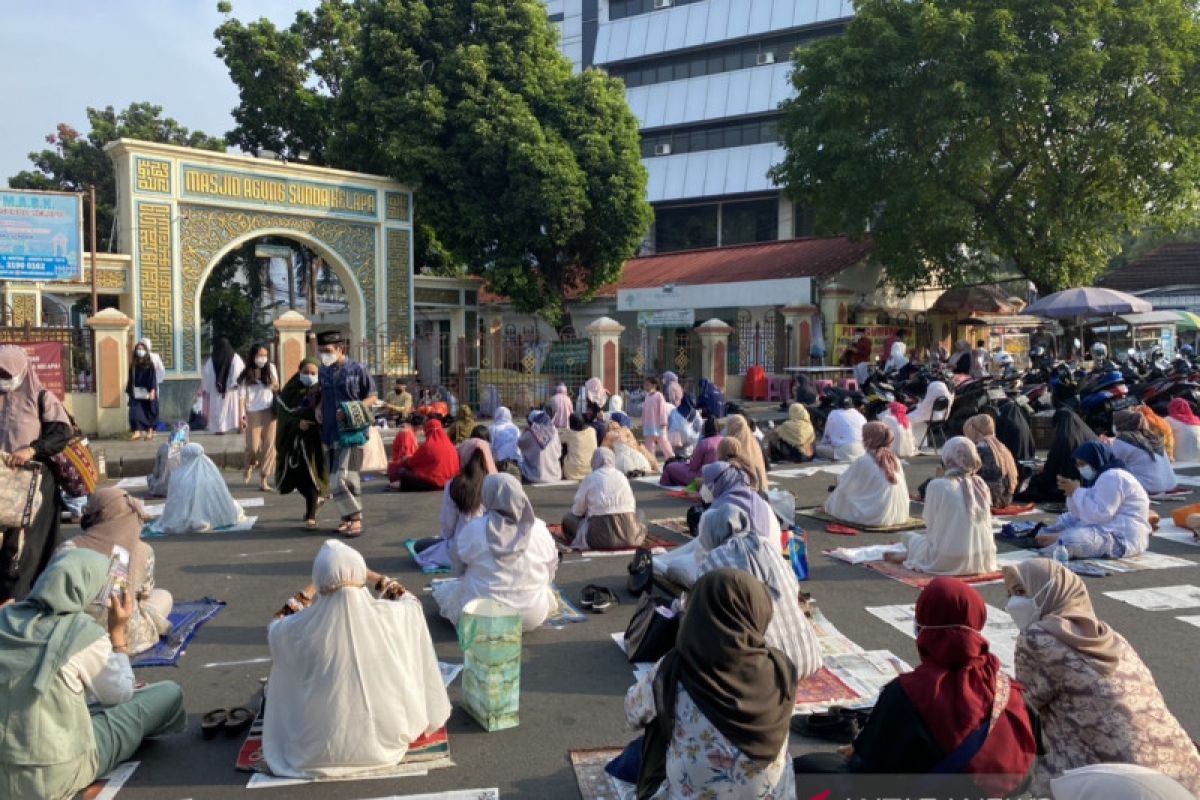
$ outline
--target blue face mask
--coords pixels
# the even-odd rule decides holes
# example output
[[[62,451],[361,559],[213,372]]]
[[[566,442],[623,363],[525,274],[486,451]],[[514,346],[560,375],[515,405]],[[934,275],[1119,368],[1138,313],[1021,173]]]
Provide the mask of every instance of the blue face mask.
[[[1087,482],[1093,482],[1095,479],[1097,474],[1095,469],[1089,465],[1084,465],[1077,468],[1082,479]]]

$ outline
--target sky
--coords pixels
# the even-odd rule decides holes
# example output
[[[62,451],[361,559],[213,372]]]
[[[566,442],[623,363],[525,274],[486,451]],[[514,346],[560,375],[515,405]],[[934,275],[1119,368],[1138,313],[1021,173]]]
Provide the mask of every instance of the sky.
[[[234,125],[230,114],[238,95],[223,63],[213,53],[217,43],[212,34],[224,17],[216,10],[218,0],[4,0],[0,37],[4,66],[0,71],[0,185],[16,173],[31,166],[26,154],[45,148],[45,138],[61,121],[86,130],[86,108],[111,105],[119,111],[133,102],[148,101],[163,107],[163,113],[188,128],[221,137]],[[233,16],[245,20],[266,16],[281,26],[291,23],[297,8],[314,8],[318,0],[233,0]]]

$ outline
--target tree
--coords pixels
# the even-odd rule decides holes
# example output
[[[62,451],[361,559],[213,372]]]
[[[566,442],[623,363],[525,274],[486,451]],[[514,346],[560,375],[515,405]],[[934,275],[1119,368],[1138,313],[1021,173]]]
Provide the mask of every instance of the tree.
[[[444,270],[463,265],[522,309],[560,318],[565,295],[587,294],[619,277],[623,262],[635,253],[651,221],[636,120],[626,106],[622,83],[591,69],[577,76],[556,48],[555,33],[539,0],[324,0],[314,13],[300,12],[286,31],[265,20],[245,24],[230,17],[217,29],[218,49],[242,95],[231,140],[252,151],[267,149],[337,167],[387,174],[416,188],[418,262]]]
[[[94,184],[97,194],[97,216],[98,250],[111,252],[117,243],[112,234],[115,216],[116,188],[112,162],[102,148],[120,137],[220,151],[224,151],[224,142],[199,131],[190,131],[171,118],[163,118],[161,106],[144,102],[132,104],[119,113],[111,106],[99,109],[89,107],[86,111],[90,130],[85,136],[66,123],[59,123],[55,132],[46,137],[49,148],[28,155],[35,169],[23,171],[8,179],[10,188],[82,192]],[[91,247],[89,226],[84,225],[85,247]]]
[[[784,103],[783,138],[788,155],[772,174],[794,200],[816,207],[818,229],[870,236],[889,281],[902,289],[988,280],[998,271],[1016,271],[1045,292],[1089,283],[1121,248],[1124,237],[1150,225],[1171,229],[1195,214],[1200,166],[1200,36],[1194,0],[860,0],[845,36],[822,39],[799,51],[792,79],[798,96]]]

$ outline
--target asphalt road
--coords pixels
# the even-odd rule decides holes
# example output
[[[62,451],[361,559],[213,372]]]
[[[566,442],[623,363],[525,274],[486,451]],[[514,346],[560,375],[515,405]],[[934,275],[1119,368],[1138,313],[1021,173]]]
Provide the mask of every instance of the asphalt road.
[[[309,579],[312,559],[326,536],[301,530],[302,500],[270,495],[252,532],[168,537],[152,541],[157,555],[157,582],[181,600],[213,596],[229,603],[222,613],[202,629],[177,668],[137,670],[148,681],[172,679],[183,685],[189,719],[186,733],[146,744],[136,756],[142,763],[120,796],[124,800],[195,800],[243,796],[248,776],[233,769],[240,739],[201,740],[200,716],[208,710],[251,703],[270,664],[205,665],[268,657],[265,628],[273,612]],[[459,708],[460,678],[449,689],[455,709],[448,726],[456,768],[431,772],[427,777],[330,783],[260,790],[268,798],[377,798],[453,789],[498,787],[504,797],[573,798],[578,796],[568,750],[625,744],[632,736],[623,723],[622,697],[632,682],[631,669],[608,635],[623,629],[634,606],[624,593],[625,557],[585,559],[573,554],[559,568],[558,583],[574,598],[586,583],[598,582],[622,591],[623,604],[612,611],[560,629],[541,628],[524,639],[520,727],[487,734]],[[1200,629],[1174,619],[1185,612],[1146,612],[1099,595],[1100,591],[1200,582],[1200,571],[1183,568],[1086,579],[1100,616],[1129,638],[1153,671],[1169,705],[1193,737],[1200,738],[1200,684],[1195,679],[1195,654],[1200,644]],[[821,549],[891,540],[884,536],[836,537],[823,533],[823,525],[801,518],[810,532],[811,579],[806,585],[828,618],[845,634],[867,649],[887,649],[916,664],[915,642],[867,613],[865,606],[914,603],[918,590],[820,555]],[[462,662],[453,627],[438,617],[431,597],[421,589],[430,583],[411,564],[401,544],[406,538],[434,535],[441,494],[386,494],[384,481],[379,477],[365,485],[366,535],[356,542],[371,567],[400,579],[422,599],[440,660]],[[639,504],[649,519],[683,515],[687,505],[650,486],[634,482]],[[528,490],[540,518],[557,522],[571,502],[573,487],[533,488]],[[811,478],[778,481],[797,494],[801,506],[817,504],[835,478],[820,472]],[[1200,562],[1200,549],[1158,540],[1152,550]],[[906,470],[912,487],[933,473],[935,458],[917,458]],[[1006,599],[1002,585],[980,589],[990,604],[1002,608]],[[231,471],[226,473],[236,497],[254,496]],[[322,522],[332,528],[336,514],[327,506]]]

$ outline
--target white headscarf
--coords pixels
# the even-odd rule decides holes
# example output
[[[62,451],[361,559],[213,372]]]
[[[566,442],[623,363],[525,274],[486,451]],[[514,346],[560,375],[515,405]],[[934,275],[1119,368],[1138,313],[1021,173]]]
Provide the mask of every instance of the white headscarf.
[[[908,364],[908,360],[906,353],[907,347],[903,341],[898,340],[892,344],[889,356],[885,364],[885,372],[898,371]]]
[[[273,774],[291,777],[341,777],[392,768],[403,759],[412,740],[441,728],[452,711],[420,603],[409,594],[396,601],[374,600],[366,588],[367,568],[361,554],[338,540],[327,540],[314,561],[312,579],[319,593],[312,607],[272,623],[268,635],[272,661],[262,750]]]
[[[203,532],[235,524],[244,518],[242,508],[232,497],[218,468],[205,454],[202,445],[191,443],[183,447],[179,466],[171,473],[163,515],[155,524],[156,529],[167,534]]]
[[[1194,796],[1175,780],[1155,770],[1131,764],[1095,764],[1065,772],[1062,776],[1051,780],[1052,793],[1056,800],[1188,800]]]
[[[501,565],[516,560],[528,547],[530,533],[537,519],[531,504],[517,479],[505,472],[487,476],[484,482],[482,492],[484,506],[486,510],[486,537],[495,559]]]
[[[166,371],[160,355],[153,350],[151,341],[148,337],[144,337],[137,342],[145,348],[151,360],[156,372],[156,383],[161,385],[165,379]]]
[[[944,381],[932,381],[929,385],[925,395],[918,405],[908,416],[910,421],[925,422],[930,421],[933,405],[938,399],[944,397],[952,401],[954,396]]]
[[[520,435],[520,429],[513,423],[511,411],[505,407],[501,406],[496,409],[492,427],[490,432],[493,456],[496,461],[519,460],[518,440]]]

